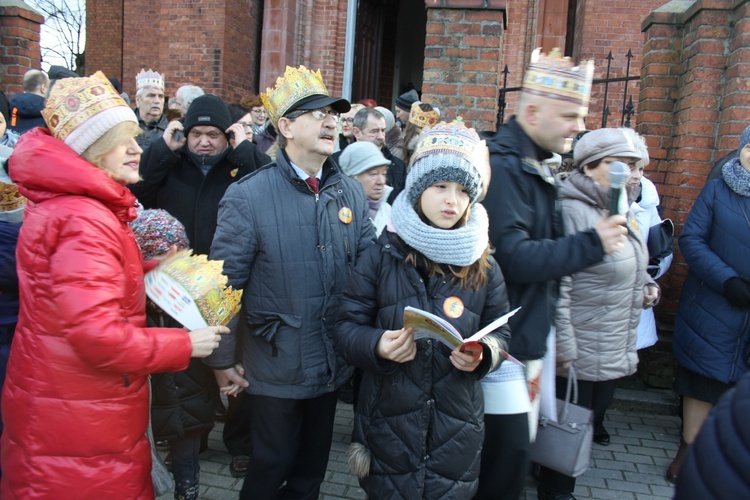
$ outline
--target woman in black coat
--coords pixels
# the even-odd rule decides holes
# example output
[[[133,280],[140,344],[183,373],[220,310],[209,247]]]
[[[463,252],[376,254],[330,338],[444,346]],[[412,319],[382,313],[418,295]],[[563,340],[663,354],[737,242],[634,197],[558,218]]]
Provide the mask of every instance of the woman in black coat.
[[[414,337],[413,328],[404,328],[404,307],[413,306],[448,320],[465,339],[507,312],[509,308],[502,274],[489,252],[487,215],[482,206],[475,203],[485,188],[481,172],[488,171],[486,148],[474,131],[459,125],[442,124],[425,133],[415,153],[416,159],[407,178],[406,187],[394,203],[391,222],[377,244],[366,249],[355,270],[342,301],[335,337],[342,356],[364,372],[355,413],[353,444],[350,448],[350,462],[369,498],[471,498],[477,489],[480,453],[484,436],[483,395],[478,379],[499,366],[509,335],[507,325],[485,336],[480,342],[453,349],[436,340]]]

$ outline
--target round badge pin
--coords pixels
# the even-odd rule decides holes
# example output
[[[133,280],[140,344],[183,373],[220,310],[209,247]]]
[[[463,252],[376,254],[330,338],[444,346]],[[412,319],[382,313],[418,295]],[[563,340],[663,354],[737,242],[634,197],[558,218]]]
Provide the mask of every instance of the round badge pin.
[[[346,224],[350,224],[352,222],[353,216],[351,209],[347,207],[342,207],[339,211],[338,213],[338,217],[340,221]]]
[[[463,314],[464,310],[464,305],[461,299],[457,297],[448,297],[444,302],[443,307],[444,313],[450,318],[458,318]]]

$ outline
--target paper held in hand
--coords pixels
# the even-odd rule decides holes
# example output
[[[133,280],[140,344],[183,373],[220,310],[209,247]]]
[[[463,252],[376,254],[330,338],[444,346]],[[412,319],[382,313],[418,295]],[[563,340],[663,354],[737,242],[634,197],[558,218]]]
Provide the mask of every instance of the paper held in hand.
[[[205,255],[192,256],[190,250],[183,250],[165,259],[153,270],[146,274],[144,281],[147,295],[156,305],[189,330],[210,326],[226,325],[239,310],[242,291],[238,290],[233,291],[231,286],[226,287],[227,279],[222,273],[223,261],[209,261]]]
[[[453,350],[469,342],[478,342],[481,338],[507,323],[509,319],[521,308],[519,307],[502,316],[486,326],[468,338],[464,339],[454,326],[444,319],[426,311],[409,306],[404,309],[404,328],[413,327],[415,340],[425,338],[430,338],[441,342]],[[523,364],[503,350],[502,355],[510,361],[523,366]]]

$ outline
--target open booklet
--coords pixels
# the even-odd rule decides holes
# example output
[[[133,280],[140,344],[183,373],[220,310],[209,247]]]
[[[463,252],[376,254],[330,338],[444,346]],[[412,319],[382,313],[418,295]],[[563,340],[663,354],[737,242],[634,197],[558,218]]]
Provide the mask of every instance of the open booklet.
[[[443,343],[450,348],[454,349],[471,342],[478,342],[481,338],[507,323],[509,319],[521,308],[519,307],[511,311],[492,322],[468,338],[464,339],[454,326],[444,319],[429,312],[409,306],[408,305],[404,310],[404,328],[413,327],[415,340],[425,338],[433,339]],[[523,366],[523,364],[503,350],[502,355],[508,360]]]

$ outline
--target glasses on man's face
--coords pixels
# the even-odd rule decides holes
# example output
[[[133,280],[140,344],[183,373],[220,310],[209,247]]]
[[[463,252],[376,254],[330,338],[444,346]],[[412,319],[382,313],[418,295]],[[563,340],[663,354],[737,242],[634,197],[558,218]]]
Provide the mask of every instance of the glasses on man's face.
[[[340,118],[340,113],[332,109],[316,109],[312,110],[304,110],[297,113],[293,113],[287,116],[288,119],[295,119],[305,114],[310,113],[315,119],[319,120],[323,120],[330,116],[334,121],[338,122]]]
[[[350,117],[342,117],[344,118],[340,118],[341,123],[344,124],[353,124],[354,119]]]
[[[251,112],[258,115],[263,115],[267,114],[266,110],[263,108],[254,108],[256,109],[252,109]]]
[[[252,130],[252,126],[254,125],[250,122],[236,122],[243,126],[244,130],[247,132],[253,131]]]

